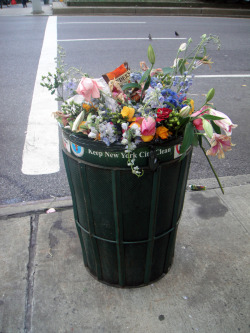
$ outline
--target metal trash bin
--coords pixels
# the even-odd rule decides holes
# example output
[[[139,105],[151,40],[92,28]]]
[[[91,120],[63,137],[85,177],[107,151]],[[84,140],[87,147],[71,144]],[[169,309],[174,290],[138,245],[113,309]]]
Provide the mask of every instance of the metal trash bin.
[[[102,142],[92,140],[83,136],[78,136],[63,130],[63,156],[73,202],[75,221],[82,249],[84,264],[91,274],[100,281],[117,287],[135,287],[149,284],[165,275],[171,267],[173,259],[178,223],[182,210],[192,152],[191,146],[185,156],[182,160],[178,152],[181,140],[175,140],[157,146],[149,143],[144,143],[138,146],[134,153],[136,164],[144,169],[144,175],[139,178],[132,174],[130,169],[127,165],[127,160],[123,144],[114,144],[108,147]],[[155,170],[147,166],[152,157]]]

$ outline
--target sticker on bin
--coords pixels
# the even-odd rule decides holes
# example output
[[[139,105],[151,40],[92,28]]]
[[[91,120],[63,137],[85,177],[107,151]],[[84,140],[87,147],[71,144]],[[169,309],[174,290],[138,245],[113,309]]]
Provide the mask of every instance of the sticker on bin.
[[[175,145],[174,150],[174,159],[175,159],[182,155],[180,152],[181,144],[177,144],[179,145]]]
[[[62,139],[64,148],[70,153],[70,141],[63,135],[62,134]]]
[[[71,143],[71,147],[74,154],[75,155],[78,157],[79,157],[83,156],[84,152],[84,148],[73,143]]]

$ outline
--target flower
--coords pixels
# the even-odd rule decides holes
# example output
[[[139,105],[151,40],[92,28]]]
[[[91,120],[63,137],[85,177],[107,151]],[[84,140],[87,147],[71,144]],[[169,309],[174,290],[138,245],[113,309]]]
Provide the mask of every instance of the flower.
[[[211,140],[210,138],[209,140],[211,147],[206,153],[208,155],[215,156],[217,155],[219,159],[224,158],[225,156],[224,152],[229,151],[231,150],[231,146],[235,146],[231,143],[231,137],[226,135],[221,135],[214,133],[214,134]]]
[[[80,82],[76,90],[76,91],[80,96],[81,94],[88,103],[91,99],[91,97],[96,98],[100,98],[100,94],[99,87],[98,83],[93,79],[83,77]]]
[[[135,159],[130,157],[134,150],[143,142],[150,142],[157,145],[161,144],[161,140],[166,141],[177,138],[183,140],[179,153],[184,154],[189,147],[195,143],[199,144],[208,159],[208,155],[216,155],[220,158],[224,158],[224,152],[231,150],[232,145],[231,140],[232,130],[236,126],[229,117],[222,112],[215,110],[211,101],[214,96],[214,88],[210,89],[201,108],[194,109],[194,100],[188,96],[194,77],[192,71],[204,64],[212,65],[211,60],[207,58],[206,51],[209,43],[213,42],[219,46],[219,37],[203,34],[200,43],[191,50],[192,38],[188,39],[188,43],[182,43],[178,49],[175,57],[173,66],[153,69],[156,58],[153,48],[149,44],[148,51],[149,68],[145,61],[141,61],[139,70],[130,71],[128,65],[123,65],[97,79],[89,78],[86,73],[82,79],[76,79],[81,71],[75,70],[76,77],[72,79],[74,70],[72,68],[64,73],[61,66],[57,71],[55,77],[50,73],[42,78],[41,85],[45,87],[53,94],[58,92],[58,100],[62,101],[61,110],[54,114],[60,126],[80,136],[87,135],[91,139],[100,140],[108,146],[116,142],[124,145],[124,150],[128,157],[127,165],[131,167],[133,173],[138,176],[142,175],[135,163]],[[60,90],[64,91],[66,81],[69,95],[65,99]],[[206,152],[202,144],[203,139],[210,144],[210,148]],[[78,84],[77,90],[73,91],[73,83]],[[221,129],[225,134],[221,134]]]
[[[187,44],[186,43],[182,43],[179,48],[180,53],[181,52],[186,50],[187,46]]]
[[[121,109],[121,113],[123,117],[123,118],[128,117],[128,121],[130,122],[135,120],[137,118],[133,117],[135,112],[135,109],[131,107],[124,106],[122,110]]]
[[[165,126],[159,126],[156,130],[156,138],[160,137],[160,138],[164,140],[169,138],[167,137],[172,134]]]
[[[172,111],[171,109],[164,107],[166,108],[159,108],[157,111],[157,116],[156,121],[159,122],[163,121],[163,120],[167,119]]]
[[[207,106],[205,106],[200,109],[200,110],[195,112],[191,114],[191,118],[193,118],[198,117],[199,118],[197,118],[193,120],[193,124],[198,131],[204,130],[203,125],[203,121],[201,116],[203,116],[201,115],[206,114],[210,111],[209,110]],[[201,117],[199,117],[197,116],[199,116]]]
[[[213,110],[215,109],[210,109],[209,112],[209,114],[215,116],[223,118],[224,119],[218,120],[214,120],[214,123],[218,126],[225,131],[226,135],[231,135],[232,131],[232,128],[236,128],[237,126],[237,125],[232,123],[231,119],[226,115],[223,113],[219,111]]]
[[[156,122],[154,118],[152,117],[147,117],[149,118],[144,118],[141,125],[141,132],[143,136],[154,136],[154,135],[156,131]]]
[[[184,106],[180,111],[180,116],[183,117],[187,117],[190,113],[191,108],[188,104],[187,106]]]

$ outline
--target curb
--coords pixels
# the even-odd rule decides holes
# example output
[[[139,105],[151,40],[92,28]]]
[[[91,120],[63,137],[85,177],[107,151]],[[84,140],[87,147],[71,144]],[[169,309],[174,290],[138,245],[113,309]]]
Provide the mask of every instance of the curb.
[[[49,199],[34,201],[5,205],[0,205],[0,220],[8,219],[14,217],[20,217],[35,214],[45,214],[49,208],[55,208],[57,212],[66,210],[73,209],[72,197],[56,197]],[[244,186],[250,184],[250,173],[245,175],[220,177],[223,188],[234,187],[239,187]],[[187,192],[194,192],[188,188],[188,186],[192,184],[205,186],[207,190],[213,190],[215,189],[220,190],[217,182],[215,178],[209,178],[205,179],[189,179],[187,184]]]
[[[73,205],[71,197],[54,197],[54,198],[42,200],[26,202],[16,203],[17,204],[4,205],[0,205],[0,220],[8,219],[14,217],[20,217],[35,214],[45,214],[47,209],[51,208],[55,208],[58,212],[58,210],[62,211],[63,210],[72,209]]]
[[[228,8],[230,9],[220,8],[211,8],[205,7],[201,8],[175,7],[138,7],[140,6],[122,7],[119,6],[115,7],[106,6],[96,7],[88,7],[68,6],[61,2],[53,2],[53,15],[61,16],[72,15],[126,15],[149,16],[202,16],[225,17],[246,18],[250,17],[250,9],[236,9]]]

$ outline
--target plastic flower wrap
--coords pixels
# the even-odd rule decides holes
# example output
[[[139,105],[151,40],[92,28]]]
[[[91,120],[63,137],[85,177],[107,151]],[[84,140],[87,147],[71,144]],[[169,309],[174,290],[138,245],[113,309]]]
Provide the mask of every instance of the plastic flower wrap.
[[[56,74],[42,77],[42,85],[50,90],[51,94],[61,91],[57,99],[62,102],[61,110],[55,113],[55,117],[63,128],[81,135],[87,136],[91,139],[103,141],[108,146],[118,142],[124,146],[125,151],[128,155],[128,165],[137,176],[144,174],[135,164],[132,151],[144,142],[151,142],[159,144],[168,140],[181,137],[182,141],[180,152],[183,158],[188,148],[192,145],[200,145],[222,189],[220,182],[208,157],[216,155],[220,158],[224,158],[226,152],[232,149],[231,137],[232,129],[236,127],[227,115],[220,111],[216,111],[211,101],[215,92],[213,88],[208,91],[203,105],[199,106],[188,96],[194,77],[193,71],[203,65],[211,66],[211,62],[206,53],[208,43],[215,43],[219,48],[220,44],[218,37],[210,35],[202,35],[200,43],[192,49],[192,38],[180,45],[172,66],[161,68],[154,68],[156,57],[152,45],[148,46],[149,67],[144,60],[140,62],[140,69],[131,72],[126,62],[110,73],[105,74],[100,78],[92,78],[76,69],[66,71],[62,61],[58,60]],[[203,139],[207,142],[210,148],[206,151],[203,146]],[[66,97],[62,96],[65,89],[70,94]]]

